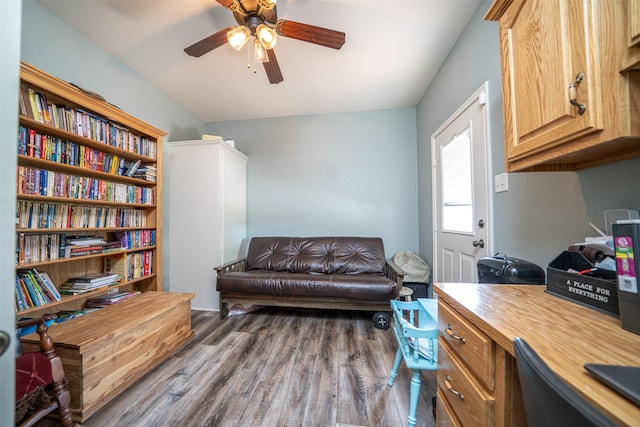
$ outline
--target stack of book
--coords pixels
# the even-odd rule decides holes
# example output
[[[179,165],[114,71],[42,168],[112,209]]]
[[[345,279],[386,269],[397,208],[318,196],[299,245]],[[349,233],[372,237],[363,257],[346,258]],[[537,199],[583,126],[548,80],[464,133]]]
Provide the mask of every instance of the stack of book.
[[[99,297],[91,298],[86,301],[86,307],[103,307],[115,304],[122,301],[132,298],[140,294],[140,291],[133,291],[129,292],[123,292],[110,294],[103,296]]]
[[[67,294],[79,294],[91,291],[101,287],[108,286],[117,282],[118,278],[118,274],[98,273],[94,273],[85,276],[69,278],[67,282],[62,285],[61,284],[60,293]]]
[[[65,254],[65,258],[79,256],[94,254],[103,252],[104,248],[107,243],[102,237],[93,235],[88,235],[84,236],[68,236],[66,239]]]
[[[143,179],[148,181],[155,182],[157,174],[157,170],[155,166],[142,165],[138,167],[136,171],[134,172],[133,177]]]
[[[104,246],[103,251],[103,252],[107,252],[118,251],[122,249],[123,249],[123,245],[121,241],[117,240],[113,240],[111,241],[107,241]]]

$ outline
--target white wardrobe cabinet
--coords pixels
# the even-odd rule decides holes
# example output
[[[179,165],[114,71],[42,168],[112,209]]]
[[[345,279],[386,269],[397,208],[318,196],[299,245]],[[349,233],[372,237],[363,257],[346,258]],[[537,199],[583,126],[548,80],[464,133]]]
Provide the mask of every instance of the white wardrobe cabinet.
[[[239,257],[246,234],[246,174],[247,156],[222,140],[169,141],[166,149],[168,177],[168,193],[169,215],[168,222],[169,240],[165,244],[169,251],[169,291],[174,292],[193,292],[192,309],[219,310],[219,301],[215,286],[215,267]]]

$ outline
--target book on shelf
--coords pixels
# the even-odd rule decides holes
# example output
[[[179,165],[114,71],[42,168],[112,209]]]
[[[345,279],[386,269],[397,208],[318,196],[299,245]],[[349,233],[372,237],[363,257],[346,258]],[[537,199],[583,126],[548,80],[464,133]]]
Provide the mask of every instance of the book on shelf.
[[[133,175],[135,178],[146,179],[144,180],[155,182],[157,175],[157,168],[153,166],[147,165],[140,165]]]
[[[125,174],[126,176],[131,177],[132,177],[140,165],[141,164],[141,160],[137,160],[130,165]]]
[[[65,248],[65,258],[95,254],[104,252],[104,245],[85,246],[81,246],[69,245],[67,244]]]
[[[108,273],[100,272],[95,272],[97,273],[92,273],[81,276],[73,277],[68,279],[67,281],[76,284],[88,284],[103,283],[105,282],[110,283],[117,279],[117,275]]]
[[[29,298],[26,293],[26,290],[18,277],[16,276],[15,292],[16,300],[16,308],[20,311],[22,311],[32,307],[33,306]]]
[[[68,245],[85,246],[101,245],[107,243],[103,237],[94,235],[87,235],[85,236],[66,236],[66,242]]]
[[[45,285],[48,291],[51,295],[56,301],[60,301],[61,300],[61,296],[57,288],[48,273],[44,272],[40,272],[39,275],[41,279]],[[36,271],[35,268],[34,271]]]
[[[68,279],[65,283],[60,286],[60,294],[70,294],[74,295],[83,293],[117,283],[120,280],[116,274],[93,273],[84,276],[74,277]]]
[[[123,248],[122,242],[118,240],[114,240],[112,241],[107,241],[104,246],[104,252],[117,251],[122,250]]]
[[[107,286],[108,285],[104,285],[96,286],[91,288],[83,289],[77,289],[72,287],[67,283],[65,283],[61,285],[60,289],[60,293],[63,295],[79,295],[85,293]]]
[[[116,257],[108,257],[104,259],[104,265],[103,272],[109,274],[114,274],[120,279],[129,280],[130,276],[127,274],[127,270],[125,257],[118,256]]]
[[[103,252],[106,243],[105,239],[99,236],[75,236],[67,237],[66,239],[64,255],[65,258],[94,254]]]
[[[16,307],[21,310],[41,306],[61,300],[61,296],[59,291],[48,274],[38,272],[36,269],[16,270],[16,280],[15,289]]]

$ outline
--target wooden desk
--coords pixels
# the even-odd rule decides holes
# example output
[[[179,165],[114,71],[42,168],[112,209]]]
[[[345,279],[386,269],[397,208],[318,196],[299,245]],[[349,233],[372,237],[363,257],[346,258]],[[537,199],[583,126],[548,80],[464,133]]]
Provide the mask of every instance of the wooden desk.
[[[517,336],[525,339],[554,372],[593,405],[621,425],[640,426],[640,407],[601,383],[584,370],[583,365],[588,362],[640,366],[640,335],[621,329],[619,319],[566,300],[545,293],[546,286],[530,285],[500,285],[484,284],[440,283],[433,286],[440,303],[448,306],[492,340],[497,354],[503,351],[507,359],[514,358],[512,339]],[[495,397],[495,406],[507,412],[509,405],[499,401],[499,396]],[[501,420],[503,415],[497,414],[496,419]],[[516,406],[515,413],[521,408],[521,404]],[[510,389],[500,387],[496,384],[496,389]]]

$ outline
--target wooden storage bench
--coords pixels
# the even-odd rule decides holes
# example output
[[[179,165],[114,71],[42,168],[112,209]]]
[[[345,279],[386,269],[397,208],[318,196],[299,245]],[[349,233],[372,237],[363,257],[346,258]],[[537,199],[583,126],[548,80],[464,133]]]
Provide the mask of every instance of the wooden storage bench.
[[[195,296],[189,293],[147,292],[136,297],[102,309],[96,312],[51,327],[49,333],[55,345],[55,350],[62,360],[71,395],[71,409],[74,421],[82,423],[93,414],[170,355],[194,336],[191,324],[191,299]],[[22,339],[23,351],[30,350],[35,343],[35,333]]]

